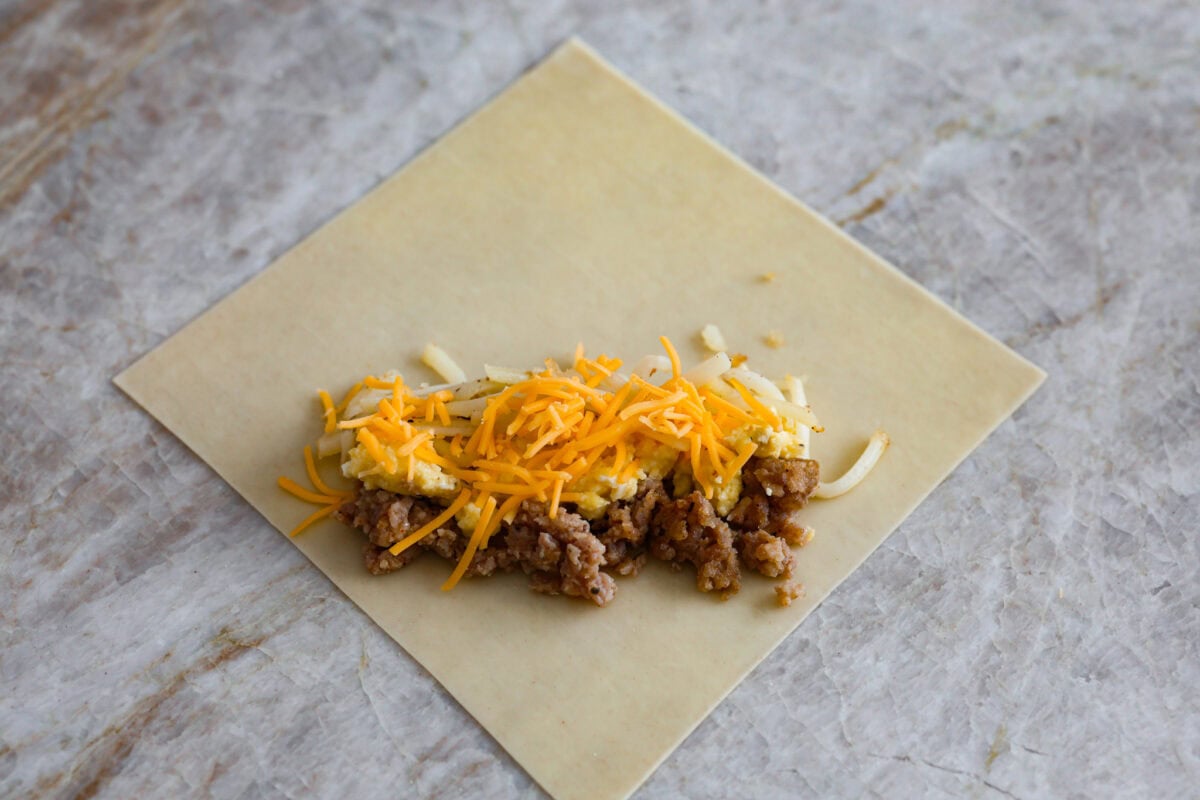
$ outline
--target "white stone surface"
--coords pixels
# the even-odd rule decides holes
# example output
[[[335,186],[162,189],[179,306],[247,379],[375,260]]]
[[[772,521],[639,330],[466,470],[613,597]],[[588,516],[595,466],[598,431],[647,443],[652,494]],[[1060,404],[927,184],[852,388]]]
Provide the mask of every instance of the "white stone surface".
[[[574,32],[665,101],[1051,374],[1042,390],[989,440],[665,762],[636,797],[1195,797],[1200,776],[1200,536],[1200,10],[1188,3],[819,2],[645,3],[123,2],[0,2],[0,431],[0,795],[7,797],[542,797],[536,785],[438,686],[190,452],[112,387],[110,378],[375,184]]]

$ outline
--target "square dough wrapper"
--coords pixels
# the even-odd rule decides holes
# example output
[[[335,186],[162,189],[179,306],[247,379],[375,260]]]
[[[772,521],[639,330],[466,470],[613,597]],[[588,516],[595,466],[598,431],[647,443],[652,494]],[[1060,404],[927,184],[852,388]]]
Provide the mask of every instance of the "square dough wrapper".
[[[433,379],[415,360],[426,340],[445,346],[471,374],[486,362],[531,367],[549,355],[566,357],[577,342],[629,361],[656,350],[658,335],[671,335],[686,363],[704,357],[696,332],[712,321],[763,375],[804,374],[811,402],[828,430],[813,439],[826,476],[845,470],[875,427],[886,428],[894,443],[870,479],[845,498],[811,504],[806,515],[818,537],[799,553],[797,572],[808,594],[787,608],[776,608],[771,583],[749,575],[740,594],[726,603],[695,591],[693,576],[652,562],[639,578],[619,580],[618,598],[608,607],[532,594],[518,575],[466,581],[449,594],[437,590],[452,565],[428,555],[388,578],[372,577],[361,566],[358,539],[328,520],[292,541],[312,562],[430,672],[548,792],[559,798],[620,798],[630,794],[729,691],[894,529],[935,486],[1037,387],[1045,375],[714,143],[573,39],[417,158],[117,378],[117,384],[193,449],[282,532],[311,512],[275,486],[275,475],[303,476],[299,450],[319,432],[315,386],[341,392],[362,375],[399,367],[410,380]],[[760,344],[767,330],[783,331],[787,343],[775,350]],[[757,278],[768,270],[778,276],[769,286]]]

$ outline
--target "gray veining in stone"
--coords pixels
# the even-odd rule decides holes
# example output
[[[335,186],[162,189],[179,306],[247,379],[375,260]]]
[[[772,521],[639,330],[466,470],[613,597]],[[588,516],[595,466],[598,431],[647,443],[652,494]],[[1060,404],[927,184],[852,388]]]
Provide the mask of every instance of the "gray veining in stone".
[[[508,2],[7,0],[0,3],[0,530],[0,797],[541,797],[541,791],[442,689],[189,451],[112,387],[110,378],[370,188],[574,32],[673,107],[1050,373],[1043,389],[960,467],[872,558],[718,708],[640,790],[637,797],[1194,797],[1200,784],[1200,536],[1200,9],[1189,3],[816,2]]]

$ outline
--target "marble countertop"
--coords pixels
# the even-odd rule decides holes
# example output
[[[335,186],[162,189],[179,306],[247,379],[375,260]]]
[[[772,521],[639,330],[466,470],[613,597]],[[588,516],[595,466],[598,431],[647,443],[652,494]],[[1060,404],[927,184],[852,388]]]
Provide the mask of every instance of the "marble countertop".
[[[1200,168],[1200,10],[1178,2],[1032,4],[880,2],[762,3],[467,3],[0,0],[0,362],[6,411],[0,421],[0,797],[542,797],[539,788],[445,692],[187,449],[110,385],[113,375],[247,279],[486,100],[573,32],[669,104],[1049,373],[1049,380],[883,546],[717,709],[639,791],[638,799],[752,797],[1173,797],[1193,794],[1200,777]]]

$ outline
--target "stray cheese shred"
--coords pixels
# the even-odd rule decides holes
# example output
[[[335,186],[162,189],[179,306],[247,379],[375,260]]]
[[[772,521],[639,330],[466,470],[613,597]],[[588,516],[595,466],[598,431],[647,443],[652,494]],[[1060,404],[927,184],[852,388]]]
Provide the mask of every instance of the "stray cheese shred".
[[[685,374],[676,348],[665,335],[659,340],[667,357],[656,378],[621,373],[623,361],[603,355],[588,359],[581,343],[568,370],[548,359],[544,370],[527,372],[488,367],[484,379],[468,382],[466,376],[441,348],[427,346],[423,360],[453,384],[429,390],[410,386],[394,373],[363,378],[336,406],[327,392],[319,392],[325,433],[354,437],[353,450],[341,449],[344,477],[407,488],[406,494],[431,494],[423,480],[435,483],[445,511],[388,549],[396,556],[457,516],[465,533],[472,522],[468,546],[442,589],[453,589],[502,523],[511,522],[526,499],[545,503],[549,518],[555,518],[564,503],[579,503],[596,493],[646,477],[653,461],[684,471],[708,499],[739,484],[738,475],[751,457],[781,437],[796,444],[798,456],[808,458],[809,432],[821,430],[807,404],[783,402],[777,390],[762,393],[746,383],[746,371],[721,355]],[[290,532],[294,536],[353,498],[354,491],[331,488],[320,476],[311,446],[303,452],[311,490],[281,476],[278,485],[301,500],[322,506]],[[843,493],[857,484],[877,461],[887,440],[876,439],[868,458],[848,475],[826,488],[829,495]],[[766,379],[751,373],[754,386],[768,386]]]

